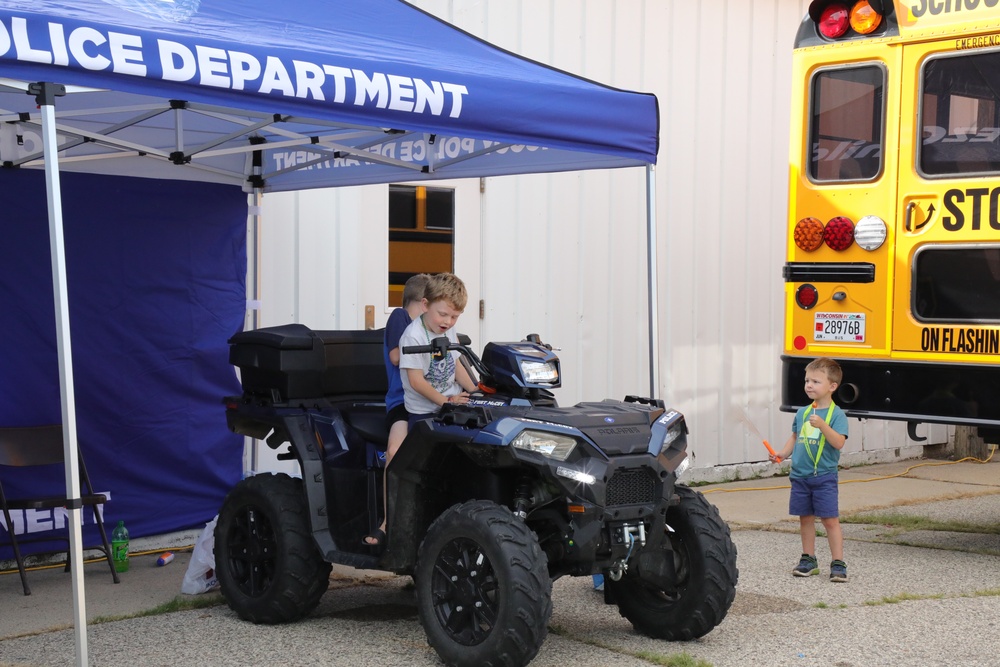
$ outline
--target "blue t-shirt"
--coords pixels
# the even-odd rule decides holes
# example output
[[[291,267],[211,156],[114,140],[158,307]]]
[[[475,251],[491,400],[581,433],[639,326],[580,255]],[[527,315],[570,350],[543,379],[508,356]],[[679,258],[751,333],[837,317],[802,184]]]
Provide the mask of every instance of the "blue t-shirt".
[[[387,374],[388,384],[388,390],[386,396],[386,408],[387,412],[393,408],[404,403],[404,392],[399,367],[393,364],[388,353],[399,346],[399,342],[403,332],[411,322],[411,318],[405,308],[397,308],[391,312],[387,321],[384,334],[383,356]]]
[[[837,472],[841,451],[825,442],[818,462],[814,462],[813,457],[817,456],[821,431],[807,423],[803,426],[803,418],[808,408],[810,416],[815,412],[809,405],[798,410],[793,421],[793,433],[797,436],[792,455],[792,463],[789,476],[793,478],[816,476]],[[816,414],[830,425],[834,431],[847,437],[849,432],[847,416],[839,406],[832,405],[828,408],[815,410]],[[808,441],[810,456],[805,447]],[[832,408],[833,414],[828,414]]]

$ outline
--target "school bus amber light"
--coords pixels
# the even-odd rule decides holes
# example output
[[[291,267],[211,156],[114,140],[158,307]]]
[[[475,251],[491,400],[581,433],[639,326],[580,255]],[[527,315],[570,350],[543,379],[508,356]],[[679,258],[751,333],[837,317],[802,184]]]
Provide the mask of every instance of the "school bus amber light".
[[[861,34],[869,34],[879,27],[882,19],[882,16],[872,8],[867,0],[861,0],[852,7],[850,14],[850,25],[852,29]]]
[[[795,245],[802,250],[808,252],[814,251],[822,245],[824,236],[824,223],[814,217],[806,217],[799,220],[794,227],[793,234]]]

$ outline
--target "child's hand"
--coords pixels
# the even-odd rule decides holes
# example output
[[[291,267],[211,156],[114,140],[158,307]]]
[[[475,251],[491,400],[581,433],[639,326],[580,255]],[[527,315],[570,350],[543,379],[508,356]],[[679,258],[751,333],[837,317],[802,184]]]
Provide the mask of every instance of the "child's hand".
[[[451,396],[446,398],[446,403],[457,404],[467,404],[469,401],[469,394],[463,390],[460,394]]]
[[[813,413],[808,419],[809,423],[812,427],[819,428],[825,423],[825,420],[817,415],[818,414]]]

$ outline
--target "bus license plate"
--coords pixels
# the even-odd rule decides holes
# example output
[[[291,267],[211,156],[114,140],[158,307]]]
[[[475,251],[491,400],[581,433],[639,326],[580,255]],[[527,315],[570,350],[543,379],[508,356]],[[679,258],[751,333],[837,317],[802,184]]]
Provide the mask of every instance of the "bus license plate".
[[[829,312],[831,313],[815,313],[814,341],[865,342],[865,314],[858,313]]]

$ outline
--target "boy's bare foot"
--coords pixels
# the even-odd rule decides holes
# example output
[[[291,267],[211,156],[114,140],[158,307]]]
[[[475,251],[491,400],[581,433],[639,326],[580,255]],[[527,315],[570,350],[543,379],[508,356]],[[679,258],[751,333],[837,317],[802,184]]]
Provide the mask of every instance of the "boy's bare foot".
[[[379,527],[374,530],[363,538],[363,542],[366,546],[375,547],[379,547],[383,545],[386,538],[386,534],[383,528]]]

